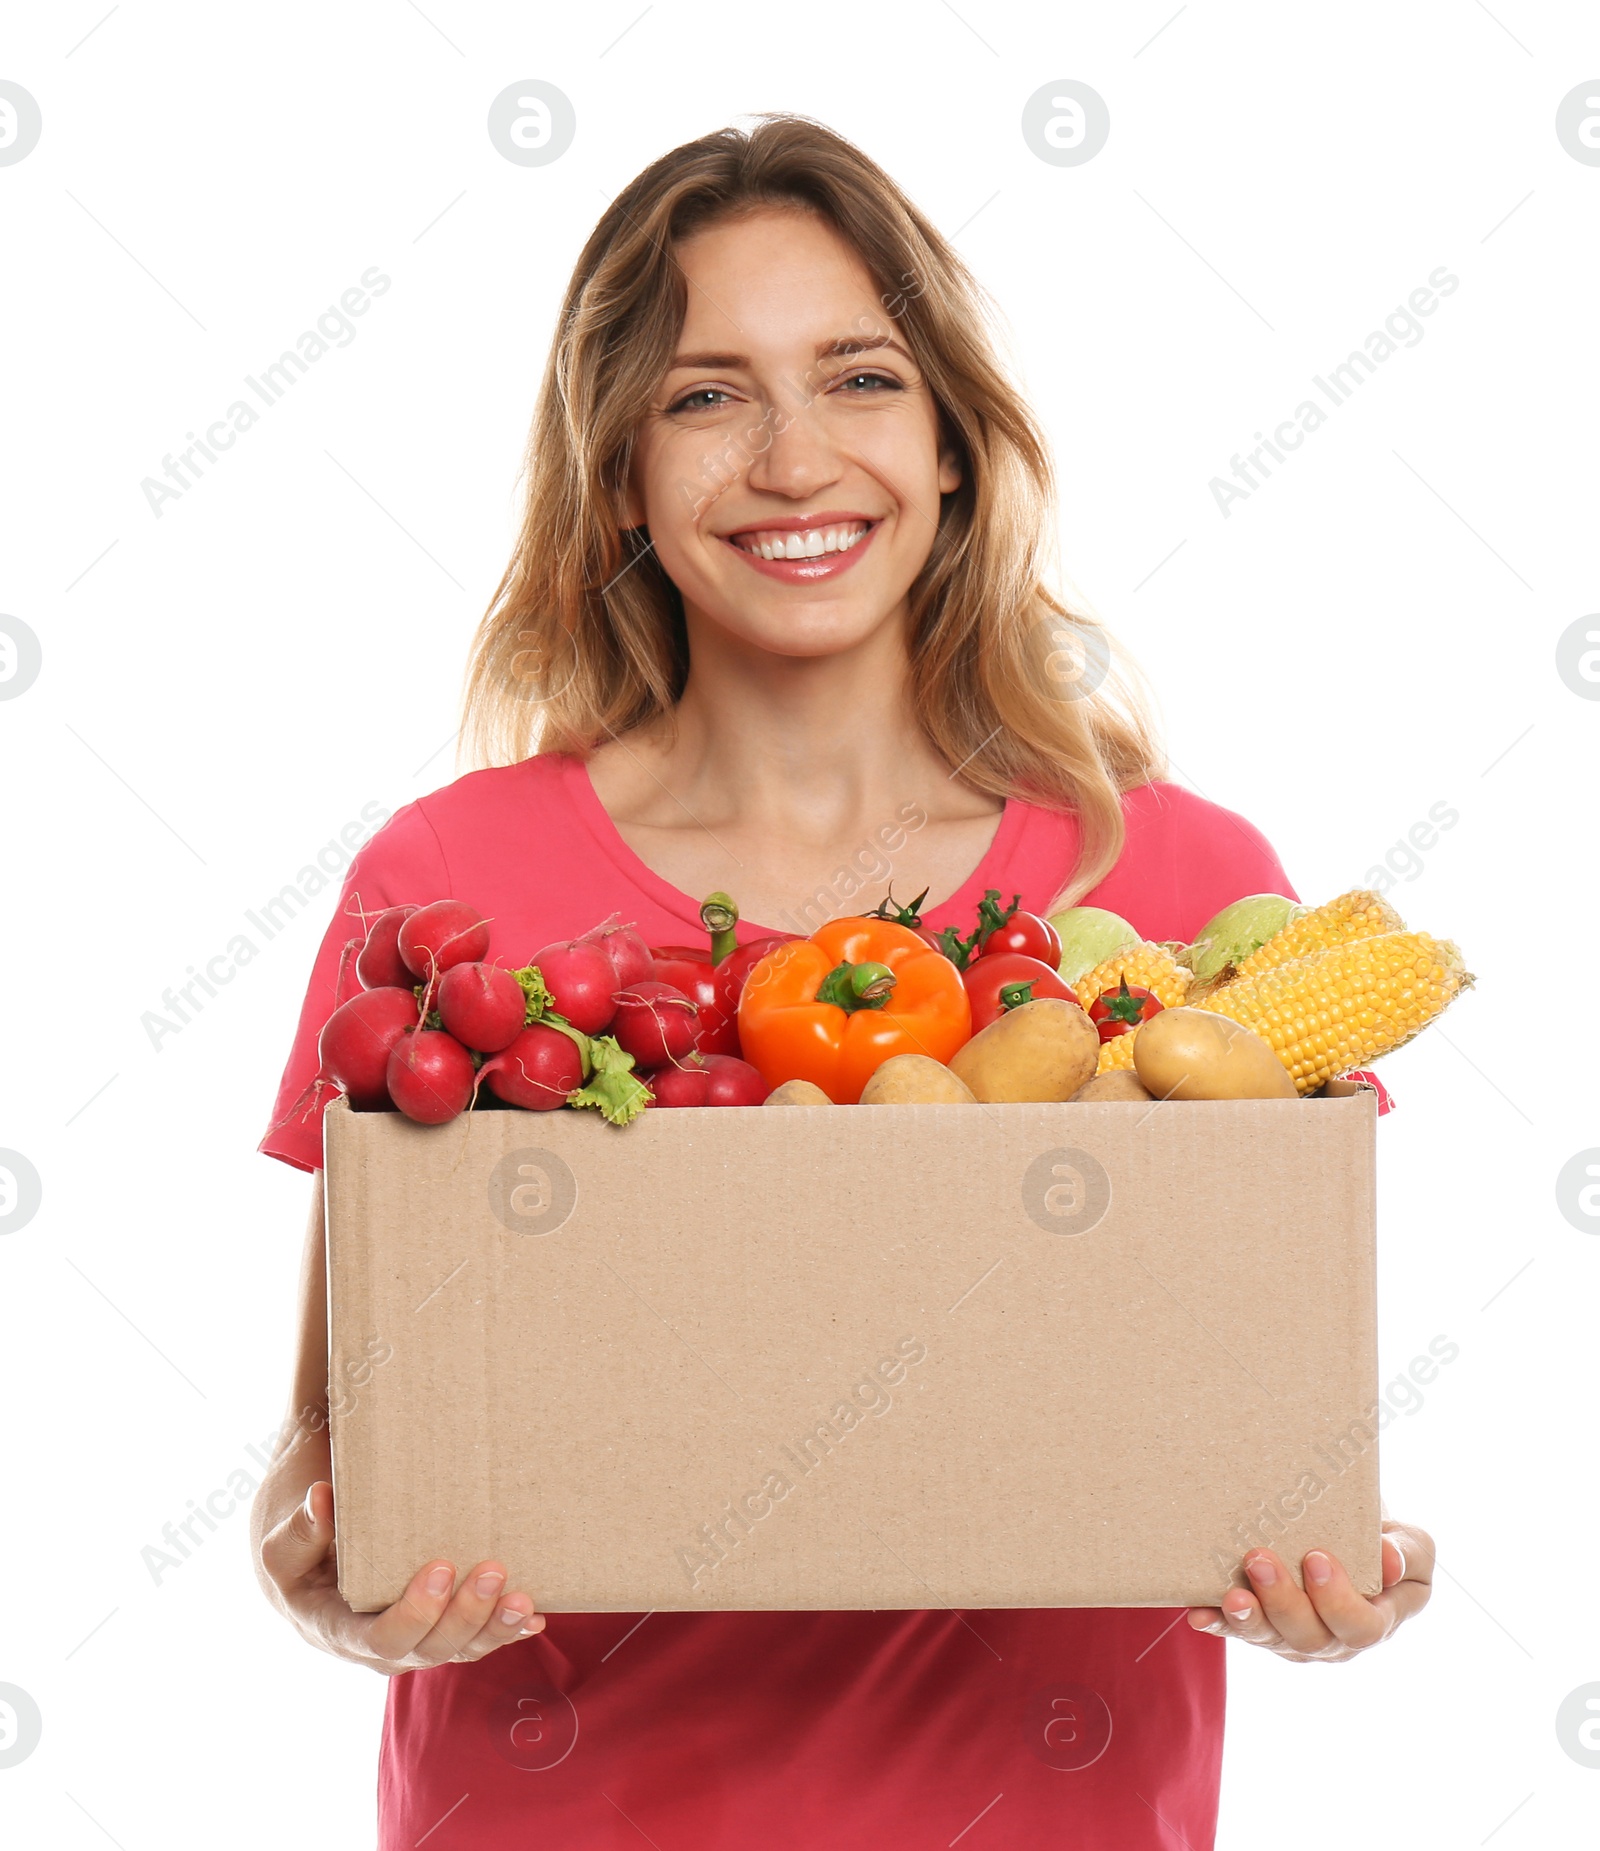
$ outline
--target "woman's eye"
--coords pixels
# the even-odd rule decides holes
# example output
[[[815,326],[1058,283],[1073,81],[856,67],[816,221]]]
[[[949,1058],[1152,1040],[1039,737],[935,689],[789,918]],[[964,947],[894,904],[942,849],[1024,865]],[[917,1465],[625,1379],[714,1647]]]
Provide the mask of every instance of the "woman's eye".
[[[706,401],[714,401],[726,399],[728,395],[715,388],[699,388],[685,394],[668,407],[669,412],[715,408]]]
[[[840,383],[854,387],[864,382],[869,387],[885,387],[895,390],[903,389],[901,381],[895,377],[866,372],[861,372],[841,376]]]

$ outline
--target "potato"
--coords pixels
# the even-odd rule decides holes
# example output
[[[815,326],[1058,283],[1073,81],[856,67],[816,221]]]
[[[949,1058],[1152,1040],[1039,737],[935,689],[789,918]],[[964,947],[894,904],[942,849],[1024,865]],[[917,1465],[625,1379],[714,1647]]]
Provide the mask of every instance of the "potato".
[[[770,1093],[764,1103],[770,1106],[825,1106],[833,1103],[829,1096],[812,1082],[801,1079],[786,1081]]]
[[[1098,1033],[1081,1006],[1061,998],[1037,998],[1003,1014],[959,1049],[948,1065],[981,1103],[1048,1102],[1065,1101],[1095,1075],[1099,1049]]]
[[[1153,1096],[1134,1073],[1124,1070],[1113,1070],[1097,1075],[1072,1095],[1072,1102],[1099,1102],[1114,1101],[1131,1102],[1150,1101]]]
[[[948,1104],[976,1102],[970,1088],[942,1063],[928,1056],[913,1053],[891,1057],[876,1069],[860,1095],[862,1105]]]
[[[1294,1081],[1267,1041],[1224,1015],[1191,1007],[1176,1007],[1160,1011],[1137,1030],[1133,1048],[1134,1065],[1139,1079],[1157,1098],[1187,1100],[1299,1098]]]

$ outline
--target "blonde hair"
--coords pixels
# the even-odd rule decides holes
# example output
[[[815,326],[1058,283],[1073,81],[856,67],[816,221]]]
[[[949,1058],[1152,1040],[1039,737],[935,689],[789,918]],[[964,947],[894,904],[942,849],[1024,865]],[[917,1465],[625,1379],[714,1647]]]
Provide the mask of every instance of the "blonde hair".
[[[999,358],[987,298],[957,253],[880,168],[852,143],[807,117],[772,113],[747,132],[731,126],[676,148],[649,165],[612,201],[584,245],[567,289],[528,438],[520,532],[511,559],[473,638],[464,693],[460,749],[474,766],[515,762],[536,751],[587,754],[604,740],[671,711],[683,689],[689,659],[680,596],[639,530],[621,528],[634,434],[663,378],[683,325],[687,289],[672,247],[698,230],[768,207],[800,208],[822,216],[856,250],[902,329],[939,409],[941,435],[960,457],[962,485],[943,499],[930,556],[909,593],[910,700],[929,741],[972,787],[1078,814],[1080,858],[1057,904],[1072,904],[1111,870],[1124,842],[1120,794],[1163,773],[1137,674],[1113,664],[1110,637],[1092,616],[1071,610],[1044,582],[1054,551],[1055,476],[1044,436]]]

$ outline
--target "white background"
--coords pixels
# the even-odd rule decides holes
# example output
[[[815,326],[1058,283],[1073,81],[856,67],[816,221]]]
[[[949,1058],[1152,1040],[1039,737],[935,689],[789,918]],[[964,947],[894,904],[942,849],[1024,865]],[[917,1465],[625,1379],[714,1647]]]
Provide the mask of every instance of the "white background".
[[[1594,1074],[1594,702],[1557,676],[1557,639],[1600,604],[1594,548],[1599,173],[1557,142],[1558,101],[1600,71],[1600,17],[1577,3],[1112,6],[888,5],[839,12],[713,3],[531,8],[446,1],[241,7],[91,3],[14,12],[0,69],[41,104],[40,145],[0,175],[6,331],[0,603],[43,641],[38,684],[1,708],[9,989],[0,1133],[45,1179],[38,1217],[0,1242],[5,1621],[0,1672],[41,1706],[43,1745],[0,1779],[11,1843],[53,1847],[368,1843],[382,1681],[301,1646],[256,1594],[242,1512],[155,1586],[139,1552],[242,1467],[280,1419],[308,1178],[256,1153],[332,889],[158,1053],[139,1020],[371,801],[391,810],[448,780],[463,650],[511,545],[515,475],[560,289],[604,201],[665,148],[757,109],[802,109],[862,143],[956,241],[1008,316],[1017,363],[1058,454],[1072,584],[1149,672],[1182,780],[1258,822],[1306,896],[1357,885],[1436,803],[1459,815],[1392,893],[1410,921],[1461,942],[1478,988],[1387,1069],[1400,1109],[1380,1124],[1383,1380],[1442,1334],[1461,1352],[1382,1441],[1387,1506],[1436,1534],[1443,1572],[1429,1613],[1361,1663],[1296,1667],[1233,1644],[1221,1845],[1574,1847],[1593,1843],[1600,1779],[1557,1743],[1557,1705],[1600,1673],[1592,1584],[1595,1239],[1557,1211],[1556,1173],[1599,1139]],[[139,486],[372,264],[393,288],[204,479],[155,518]],[[1461,286],[1299,452],[1224,518],[1207,487],[1441,264]],[[488,141],[489,100],[530,75],[557,84],[576,105],[577,139],[550,167],[514,167]],[[1094,85],[1112,113],[1104,152],[1075,169],[1044,164],[1019,132],[1025,99],[1056,76]]]

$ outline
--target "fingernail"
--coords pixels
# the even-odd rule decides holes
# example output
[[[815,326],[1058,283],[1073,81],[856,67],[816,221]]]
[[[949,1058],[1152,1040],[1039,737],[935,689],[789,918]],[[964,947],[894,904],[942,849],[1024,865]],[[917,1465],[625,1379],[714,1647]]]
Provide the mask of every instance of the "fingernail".
[[[1215,1634],[1219,1634],[1223,1632],[1224,1628],[1222,1623],[1218,1621],[1207,1622],[1203,1630]]]
[[[1245,1564],[1247,1572],[1256,1585],[1264,1587],[1273,1585],[1277,1579],[1275,1569],[1271,1561],[1265,1557],[1255,1557]]]
[[[1398,1543],[1393,1542],[1391,1537],[1391,1543],[1400,1561],[1401,1569],[1400,1579],[1404,1580],[1406,1571],[1406,1559],[1403,1552]]]
[[[1327,1555],[1321,1552],[1311,1552],[1304,1559],[1304,1567],[1307,1577],[1316,1585],[1323,1586],[1331,1579],[1332,1565]]]
[[[426,1585],[427,1591],[431,1596],[438,1597],[449,1593],[453,1584],[454,1578],[453,1570],[445,1565],[435,1568],[429,1575]]]
[[[308,1488],[303,1505],[305,1515],[307,1520],[314,1525],[317,1520],[313,1504],[313,1495],[315,1488],[314,1484]]]
[[[531,1615],[528,1624],[523,1627],[521,1636],[526,1637],[544,1630],[545,1622],[543,1616]]]
[[[499,1593],[504,1584],[505,1577],[500,1571],[490,1570],[480,1575],[475,1582],[475,1592],[480,1598],[489,1599]]]
[[[500,1624],[507,1626],[516,1625],[523,1621],[524,1617],[516,1608],[506,1608],[498,1616]]]

